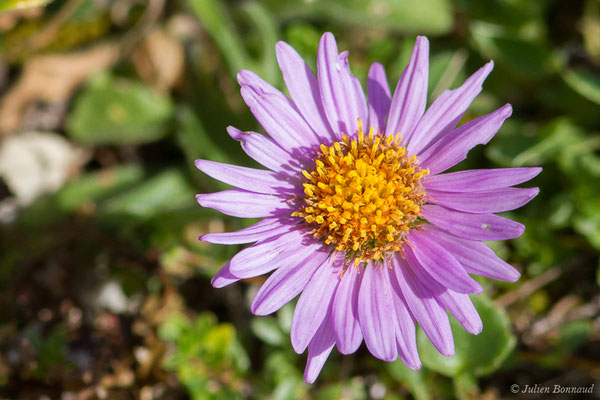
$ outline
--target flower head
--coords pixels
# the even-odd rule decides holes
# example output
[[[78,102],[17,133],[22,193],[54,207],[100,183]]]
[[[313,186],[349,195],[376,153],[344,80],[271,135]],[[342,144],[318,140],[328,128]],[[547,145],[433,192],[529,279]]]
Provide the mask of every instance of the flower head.
[[[511,168],[441,173],[465,159],[468,151],[476,145],[488,143],[511,113],[510,105],[456,127],[494,65],[490,61],[458,88],[443,93],[426,109],[429,47],[426,37],[418,37],[409,63],[391,95],[383,66],[373,63],[367,81],[368,104],[360,83],[350,72],[346,51],[339,54],[333,35],[325,32],[319,43],[316,76],[291,46],[281,41],[277,45],[277,56],[291,99],[251,72],[242,70],[238,75],[242,97],[270,137],[229,127],[227,132],[240,143],[247,154],[268,169],[262,170],[198,160],[195,165],[208,175],[238,188],[196,196],[200,204],[233,216],[265,219],[238,232],[205,234],[200,239],[219,244],[256,243],[238,253],[212,278],[215,288],[274,271],[256,294],[251,309],[257,316],[272,313],[300,294],[292,321],[291,342],[298,354],[309,348],[304,380],[313,383],[334,346],[344,355],[356,351],[363,340],[372,355],[388,362],[399,357],[412,369],[421,367],[415,339],[415,323],[419,324],[437,349],[448,357],[455,351],[446,309],[473,335],[482,331],[482,323],[468,296],[483,291],[469,273],[514,282],[520,274],[481,241],[513,239],[523,234],[524,225],[493,214],[518,208],[537,195],[538,188],[513,188],[539,174],[541,168]]]

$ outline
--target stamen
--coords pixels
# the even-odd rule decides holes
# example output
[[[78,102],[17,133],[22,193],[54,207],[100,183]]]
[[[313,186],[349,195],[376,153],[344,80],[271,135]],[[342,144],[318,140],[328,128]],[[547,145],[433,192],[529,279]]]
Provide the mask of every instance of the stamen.
[[[356,269],[361,262],[382,261],[393,252],[401,251],[408,231],[414,227],[414,223],[421,215],[421,207],[428,199],[420,181],[430,170],[419,169],[417,156],[407,157],[406,150],[401,144],[401,134],[385,137],[381,134],[374,134],[373,128],[369,127],[368,136],[364,134],[362,121],[358,120],[358,130],[356,138],[345,137],[329,146],[321,145],[312,171],[303,170],[301,175],[305,176],[303,205],[291,215],[304,218],[305,222],[315,227],[314,236],[320,238],[327,244],[332,244],[336,251],[344,251],[346,255],[346,265],[353,263]]]

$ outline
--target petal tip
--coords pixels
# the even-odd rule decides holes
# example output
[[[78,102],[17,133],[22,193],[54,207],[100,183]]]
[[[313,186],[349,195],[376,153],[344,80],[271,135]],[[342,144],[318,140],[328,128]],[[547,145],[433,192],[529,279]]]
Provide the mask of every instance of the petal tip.
[[[513,283],[518,281],[520,279],[521,275],[521,274],[518,270],[513,267],[507,274],[506,281],[509,282]]]
[[[414,360],[410,359],[412,360],[402,360],[406,366],[412,370],[417,371],[421,369],[422,368],[422,364],[420,360],[418,359]]]
[[[242,131],[232,126],[227,126],[226,130],[228,133],[233,139],[238,141],[241,140],[243,133]]]
[[[479,294],[483,293],[484,289],[478,282],[474,280],[473,289],[472,294]]]
[[[482,332],[483,328],[483,325],[481,324],[479,324],[474,326],[469,330],[469,334],[470,333],[474,335],[478,335]]]
[[[511,114],[512,116],[512,110],[513,112],[512,105],[509,103],[507,103],[499,109],[502,110],[502,113],[507,115],[505,118],[508,118]]]
[[[303,376],[303,380],[307,383],[309,384],[313,384],[318,376],[314,376],[316,375],[308,371],[305,371]]]
[[[453,357],[455,354],[455,350],[453,345],[440,349],[438,349],[442,355],[446,356],[447,357]]]
[[[429,48],[429,42],[427,37],[425,36],[420,35],[416,37],[415,43],[415,47],[417,46],[423,48],[424,50],[428,50]]]
[[[194,161],[194,164],[196,168],[202,171],[202,168],[205,164],[207,160],[199,159],[198,159]]]

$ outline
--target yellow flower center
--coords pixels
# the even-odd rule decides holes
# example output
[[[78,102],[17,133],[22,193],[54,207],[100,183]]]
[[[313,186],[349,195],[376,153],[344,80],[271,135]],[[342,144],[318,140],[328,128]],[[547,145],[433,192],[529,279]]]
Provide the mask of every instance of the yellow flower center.
[[[420,181],[430,171],[418,168],[416,156],[407,157],[405,148],[400,143],[400,135],[384,137],[380,134],[374,135],[372,127],[366,137],[359,120],[359,130],[356,139],[346,137],[330,146],[321,145],[312,171],[302,170],[305,179],[303,204],[291,215],[301,217],[310,225],[314,226],[313,236],[321,238],[328,244],[334,245],[336,250],[346,252],[346,264],[353,260],[356,265],[374,260],[383,260],[392,252],[401,251],[406,234],[420,215],[421,208],[427,197]]]

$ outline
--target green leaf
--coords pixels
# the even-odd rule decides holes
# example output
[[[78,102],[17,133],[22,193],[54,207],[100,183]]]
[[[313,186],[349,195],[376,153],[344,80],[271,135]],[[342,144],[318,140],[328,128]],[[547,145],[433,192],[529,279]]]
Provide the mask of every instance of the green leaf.
[[[127,215],[145,218],[195,205],[194,197],[195,191],[189,184],[185,176],[181,171],[172,169],[173,170],[166,170],[127,191],[114,196],[108,199],[101,210],[107,214]]]
[[[578,68],[566,68],[561,74],[561,75],[567,84],[580,95],[600,105],[600,77],[599,75],[587,70]]]
[[[277,24],[270,12],[261,3],[254,1],[246,3],[242,9],[248,19],[253,25],[259,37],[261,53],[257,64],[259,69],[255,71],[260,73],[261,77],[276,87],[281,80],[281,77],[276,57],[275,48],[276,43],[279,37],[279,33],[277,28]]]
[[[281,382],[276,386],[272,396],[272,400],[293,400],[298,398],[298,388],[303,383],[294,377],[289,377]]]
[[[485,57],[501,62],[516,71],[531,78],[539,78],[552,72],[555,70],[555,63],[550,49],[544,42],[523,37],[518,36],[506,31],[500,26],[488,24],[480,22],[471,23],[471,34],[476,45]]]
[[[193,165],[194,160],[202,158],[224,163],[235,163],[235,159],[226,151],[225,151],[209,136],[200,119],[189,107],[183,107],[178,110],[177,117],[178,126],[177,133],[177,140],[179,145],[185,154],[189,164]]]
[[[295,307],[295,304],[291,303],[288,303],[282,307],[277,313],[277,317],[278,321],[280,327],[284,333],[289,334],[291,330],[293,315]]]
[[[453,6],[448,0],[349,0],[312,1],[294,0],[283,1],[275,0],[270,0],[266,2],[273,11],[285,19],[312,18],[331,20],[345,26],[376,26],[381,29],[388,29],[396,31],[424,34],[442,34],[450,32],[453,26]]]
[[[159,334],[162,339],[172,342],[174,349],[168,356],[165,363],[166,368],[175,372],[180,381],[186,388],[190,394],[192,399],[202,399],[223,398],[232,399],[243,398],[239,391],[241,383],[240,379],[249,367],[249,361],[246,353],[236,337],[236,331],[232,324],[224,323],[218,323],[214,315],[209,313],[200,314],[192,323],[185,315],[176,312],[168,317],[159,327]]]
[[[507,121],[504,127],[498,134],[494,141],[486,150],[486,154],[493,160],[502,165],[513,167],[528,166],[538,166],[553,161],[565,155],[580,155],[582,151],[587,151],[590,147],[586,144],[582,129],[566,118],[557,118],[541,128],[535,137],[527,132],[532,130],[517,121]]]
[[[19,10],[44,6],[51,2],[53,0],[0,0],[0,12]]]
[[[57,193],[57,205],[66,211],[72,211],[82,206],[87,203],[94,203],[101,200],[114,193],[129,187],[134,184],[139,183],[144,176],[143,170],[139,165],[124,165],[82,175],[66,185],[61,191]]]
[[[456,83],[464,81],[465,75],[463,68],[468,56],[465,50],[458,50],[456,51],[448,51],[439,53],[431,57],[430,62],[428,93],[430,101],[434,100],[445,90],[455,87]]]
[[[388,370],[392,377],[406,385],[416,400],[428,400],[432,398],[432,395],[427,384],[426,385],[423,368],[416,371],[407,367],[402,360],[398,359],[397,361],[386,364]]]
[[[496,370],[512,350],[516,342],[510,331],[510,321],[504,311],[494,307],[490,301],[480,296],[472,296],[472,300],[483,322],[483,331],[478,335],[471,335],[451,316],[451,324],[455,346],[455,355],[451,357],[446,357],[440,354],[431,343],[422,330],[418,331],[418,342],[423,365],[444,375],[451,377],[456,377],[462,374],[468,374],[474,376],[480,376],[488,374]]]
[[[561,345],[565,347],[568,351],[572,353],[586,345],[590,334],[593,330],[591,321],[587,320],[575,320],[567,323],[560,328],[560,333],[559,333]]]
[[[130,144],[139,144],[154,141],[163,137],[167,131],[167,126],[173,112],[173,107],[169,98],[160,95],[148,86],[138,82],[113,77],[109,75],[104,74],[95,76],[77,99],[67,124],[67,131],[74,140],[87,145]]]
[[[253,333],[263,341],[266,343],[276,346],[283,345],[285,338],[282,332],[276,319],[269,317],[261,317],[259,318],[255,318],[251,321],[250,326]]]
[[[227,12],[225,5],[218,1],[212,0],[188,0],[187,3],[202,24],[204,28],[211,36],[219,48],[226,60],[232,77],[241,69],[250,67],[247,62],[249,57],[238,34],[235,32],[235,28]]]

